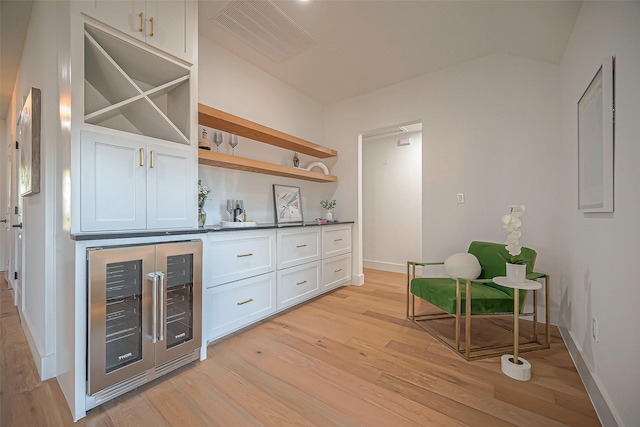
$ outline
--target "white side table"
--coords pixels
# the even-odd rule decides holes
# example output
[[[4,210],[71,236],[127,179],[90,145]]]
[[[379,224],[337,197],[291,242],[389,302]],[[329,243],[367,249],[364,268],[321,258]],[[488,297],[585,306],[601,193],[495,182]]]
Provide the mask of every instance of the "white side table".
[[[531,366],[529,362],[518,356],[519,344],[519,318],[520,314],[519,307],[519,290],[538,290],[542,288],[542,284],[536,281],[530,280],[526,280],[522,282],[511,282],[505,277],[496,277],[492,280],[497,284],[506,287],[514,289],[514,350],[513,355],[506,354],[501,357],[501,367],[503,372],[510,377],[522,381],[528,381],[531,377]]]

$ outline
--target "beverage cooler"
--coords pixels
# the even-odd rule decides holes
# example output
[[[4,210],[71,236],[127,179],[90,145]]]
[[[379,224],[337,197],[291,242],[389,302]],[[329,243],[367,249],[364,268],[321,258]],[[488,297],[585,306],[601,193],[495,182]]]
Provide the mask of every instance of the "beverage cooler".
[[[202,257],[202,241],[164,243],[154,245],[94,248],[88,250],[88,304],[87,394],[86,409],[90,409],[172,370],[198,359],[201,345]]]

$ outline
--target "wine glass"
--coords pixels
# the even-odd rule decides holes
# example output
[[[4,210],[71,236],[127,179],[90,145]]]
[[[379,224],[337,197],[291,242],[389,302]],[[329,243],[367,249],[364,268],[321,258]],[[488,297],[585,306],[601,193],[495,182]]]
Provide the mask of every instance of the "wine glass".
[[[229,137],[229,144],[232,148],[232,155],[235,155],[234,149],[238,144],[238,139],[237,135],[233,134],[230,134]]]
[[[234,205],[234,200],[232,199],[227,199],[227,204],[226,209],[230,216],[230,221],[234,220],[232,218],[232,217],[235,206]]]
[[[214,142],[216,146],[217,146],[216,151],[219,152],[219,147],[223,142],[223,136],[221,131],[215,131],[214,136]]]

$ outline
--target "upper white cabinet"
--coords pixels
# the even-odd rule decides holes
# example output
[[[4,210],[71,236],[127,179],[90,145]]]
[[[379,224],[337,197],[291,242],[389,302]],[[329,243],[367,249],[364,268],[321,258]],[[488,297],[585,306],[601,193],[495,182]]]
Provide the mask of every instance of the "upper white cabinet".
[[[81,232],[100,231],[194,227],[196,220],[196,189],[194,185],[197,166],[195,154],[191,148],[174,144],[124,138],[95,132],[83,131],[81,149]]]
[[[190,76],[190,68],[177,62],[161,57],[111,34],[89,25],[85,25],[84,38],[84,122],[90,124],[184,144],[190,144],[191,111]]]
[[[197,0],[161,0],[157,1],[131,0],[93,0],[81,2],[80,10],[85,14],[121,32],[142,42],[190,63],[194,63],[194,33],[191,29],[197,17]]]

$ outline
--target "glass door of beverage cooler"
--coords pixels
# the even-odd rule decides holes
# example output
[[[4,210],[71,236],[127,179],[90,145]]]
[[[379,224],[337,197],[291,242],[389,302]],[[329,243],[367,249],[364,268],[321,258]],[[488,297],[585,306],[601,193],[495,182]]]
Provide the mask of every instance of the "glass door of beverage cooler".
[[[202,241],[197,241],[157,245],[156,255],[156,268],[160,283],[160,308],[158,321],[161,326],[156,347],[156,364],[160,364],[195,350],[201,346],[201,330],[202,322],[201,318],[202,298]]]
[[[154,272],[155,246],[137,246],[89,251],[88,262],[89,283],[88,350],[88,373],[89,395],[125,380],[154,366],[152,330],[153,326],[151,317],[155,277]]]

